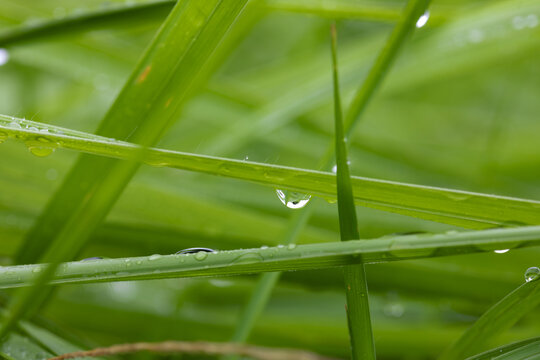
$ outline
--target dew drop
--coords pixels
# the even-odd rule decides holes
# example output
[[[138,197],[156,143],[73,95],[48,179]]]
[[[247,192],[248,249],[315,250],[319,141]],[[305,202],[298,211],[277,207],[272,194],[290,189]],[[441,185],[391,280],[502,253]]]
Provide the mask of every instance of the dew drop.
[[[312,195],[295,192],[284,190],[276,189],[276,193],[281,202],[289,208],[294,209],[302,208],[308,203]]]
[[[538,279],[540,275],[540,268],[536,267],[531,267],[526,270],[524,275],[526,283],[527,282],[528,282]]]
[[[9,54],[7,50],[2,48],[0,48],[0,66],[5,65],[9,60]]]
[[[494,250],[495,253],[502,254],[507,252],[511,249],[503,249],[499,250]]]
[[[418,19],[416,23],[416,28],[420,28],[424,26],[425,26],[429,19],[430,15],[430,14],[429,10],[426,10]]]
[[[215,250],[208,248],[199,247],[196,247],[192,248],[187,248],[179,251],[175,253],[176,255],[187,254],[195,254],[201,252],[215,252]]]
[[[148,260],[151,261],[153,261],[161,258],[162,256],[159,254],[154,254],[150,256],[149,256]]]
[[[195,257],[196,260],[201,261],[205,260],[207,258],[208,254],[208,252],[204,251],[199,251],[201,252],[197,252],[194,257]]]
[[[334,165],[331,170],[332,173],[337,173],[337,165]]]
[[[294,250],[296,248],[296,244],[289,244],[287,247],[288,250]]]
[[[49,155],[54,152],[58,145],[56,142],[53,142],[43,137],[36,137],[38,138],[33,138],[25,141],[25,143],[31,153],[36,156],[40,157],[44,157]]]
[[[95,256],[96,257],[91,257],[80,260],[81,261],[97,260],[103,259],[103,257]]]
[[[34,273],[38,273],[42,271],[41,267],[36,267],[31,271]]]

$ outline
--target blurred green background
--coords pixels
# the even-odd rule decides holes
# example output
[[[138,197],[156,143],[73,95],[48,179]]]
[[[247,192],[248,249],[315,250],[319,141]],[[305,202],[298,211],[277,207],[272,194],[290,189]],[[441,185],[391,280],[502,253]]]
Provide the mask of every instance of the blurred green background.
[[[434,0],[429,21],[410,38],[352,136],[350,154],[353,175],[540,200],[540,154],[538,150],[540,95],[540,2],[531,0],[483,1]],[[349,4],[379,8],[381,13],[399,14],[404,2],[252,0],[228,39],[234,51],[224,59],[203,90],[190,100],[182,115],[158,145],[162,148],[313,169],[334,137],[328,25],[336,10]],[[119,257],[173,252],[190,247],[229,249],[279,244],[293,211],[280,203],[273,189],[229,179],[162,168],[142,167],[81,256]],[[532,248],[506,252],[367,266],[377,352],[380,359],[433,359],[490,306],[523,281],[524,269],[539,264],[539,250]],[[0,113],[93,133],[165,17],[166,11],[135,20],[13,44],[0,54]],[[101,345],[137,341],[229,339],[239,314],[253,287],[254,277],[130,282],[62,287],[41,314],[84,344]],[[296,347],[347,358],[348,338],[340,269],[284,274],[249,343],[285,347]],[[78,156],[62,149],[45,158],[34,157],[23,144],[8,140],[0,146],[0,261],[8,265],[25,235]],[[394,23],[386,17],[366,18],[347,11],[339,14],[339,69],[346,105],[389,35]],[[1,0],[0,5],[0,31],[91,11],[134,5],[141,1],[63,1]],[[442,232],[458,228],[358,207],[361,237],[370,238],[406,231]],[[339,241],[337,206],[312,198],[315,212],[301,236],[301,243]],[[538,314],[532,313],[490,346],[536,335],[540,329]],[[315,13],[293,7],[308,3]]]

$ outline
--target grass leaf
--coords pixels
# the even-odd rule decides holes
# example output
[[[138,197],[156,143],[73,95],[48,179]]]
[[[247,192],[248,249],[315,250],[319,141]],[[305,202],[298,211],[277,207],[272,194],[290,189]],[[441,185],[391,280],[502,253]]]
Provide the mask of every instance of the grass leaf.
[[[334,108],[336,168],[337,168],[336,179],[340,233],[341,240],[345,241],[359,238],[356,212],[353,191],[351,186],[349,165],[340,96],[337,54],[337,31],[334,22],[331,26],[331,43],[332,69],[334,93]],[[347,303],[347,313],[352,355],[352,359],[375,359],[375,351],[369,306],[367,283],[364,264],[352,265],[343,268]]]
[[[536,279],[523,284],[498,302],[481,316],[449,349],[441,355],[440,359],[445,360],[462,359],[467,357],[482,349],[485,342],[496,337],[498,335],[508,329],[523,317],[537,307],[540,303],[540,281]]]
[[[500,229],[444,234],[433,234],[398,236],[389,236],[376,239],[301,245],[279,246],[275,247],[220,251],[215,253],[202,253],[183,255],[154,255],[142,257],[70,262],[60,267],[51,283],[57,284],[72,283],[86,283],[140,279],[150,279],[204,276],[219,276],[278,271],[290,271],[332,267],[362,263],[377,263],[488,252],[504,248],[514,249],[540,245],[540,226],[506,229]],[[37,275],[47,268],[46,264],[39,265],[23,265],[3,267],[0,288],[10,288],[30,285]],[[526,284],[525,291],[533,291],[540,282],[536,281]]]
[[[540,202],[536,201],[401,183],[352,176],[351,180],[356,204],[396,213],[473,229],[480,229],[540,224]],[[336,199],[335,175],[329,173],[244,161],[155,149],[149,149],[144,161],[155,166],[164,166],[251,181],[277,188],[283,188],[315,195],[331,200]],[[136,156],[138,149],[137,145],[98,136],[0,115],[0,131],[22,141],[34,141],[38,138],[43,139],[40,146],[56,146],[113,158],[130,159]],[[34,242],[39,243],[49,232],[41,232]],[[27,253],[22,262],[30,263],[32,259]],[[27,245],[24,252],[32,252],[32,247]],[[49,130],[49,133],[38,130]],[[35,128],[38,132],[28,129]]]

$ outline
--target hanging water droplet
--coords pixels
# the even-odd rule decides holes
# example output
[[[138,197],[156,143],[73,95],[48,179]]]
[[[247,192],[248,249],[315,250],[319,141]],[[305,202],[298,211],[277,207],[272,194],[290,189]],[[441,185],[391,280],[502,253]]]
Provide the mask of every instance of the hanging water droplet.
[[[6,132],[0,131],[0,144],[4,142],[8,137],[8,134]]]
[[[25,143],[31,153],[36,156],[43,157],[47,156],[54,152],[58,145],[56,142],[53,142],[48,139],[44,137],[36,137],[38,138],[33,138],[25,141]]]
[[[537,279],[540,275],[540,268],[536,267],[531,267],[526,270],[524,275],[526,283]]]
[[[151,261],[153,261],[161,258],[161,255],[159,254],[154,254],[150,256],[149,256],[148,260]]]
[[[430,16],[430,14],[429,10],[426,10],[418,19],[416,23],[416,28],[420,28],[424,26],[428,21]]]
[[[502,254],[507,252],[511,249],[503,249],[499,250],[494,250],[495,253]]]
[[[0,66],[5,65],[9,60],[9,54],[7,50],[2,48],[0,48]]]
[[[205,260],[207,258],[208,254],[208,252],[204,251],[199,251],[201,252],[197,252],[194,257],[195,257],[196,260],[201,261]]]
[[[332,173],[337,173],[337,165],[334,165],[331,170]]]
[[[295,192],[284,190],[276,189],[276,193],[281,202],[289,208],[295,209],[299,208],[303,208],[309,201],[312,195]]]

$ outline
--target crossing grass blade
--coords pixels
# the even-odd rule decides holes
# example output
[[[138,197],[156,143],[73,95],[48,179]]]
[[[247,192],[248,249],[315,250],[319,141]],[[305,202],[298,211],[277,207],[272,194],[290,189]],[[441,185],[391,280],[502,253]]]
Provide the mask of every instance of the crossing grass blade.
[[[193,90],[203,81],[199,76],[206,61],[215,50],[245,5],[245,1],[187,1],[178,3],[167,19],[98,129],[98,134],[120,139],[128,139],[143,146],[153,145],[177,118],[184,102]],[[30,310],[30,306],[36,308],[46,295],[42,287],[55,272],[58,261],[72,258],[78,253],[95,228],[99,225],[138,168],[138,163],[131,161],[120,161],[83,155],[72,169],[60,190],[50,202],[28,235],[18,254],[18,262],[23,263],[35,262],[38,258],[51,263],[36,279],[36,286],[19,294],[13,301],[10,314],[0,330],[0,337],[5,335],[22,316]]]
[[[350,177],[349,162],[347,152],[346,138],[343,123],[338,74],[337,45],[337,34],[335,23],[331,23],[331,41],[332,73],[334,92],[334,111],[335,133],[334,138],[335,142],[337,199],[341,240],[345,241],[360,238],[358,228],[354,197]],[[343,268],[347,303],[346,307],[351,345],[352,359],[375,359],[375,351],[369,306],[367,282],[364,266],[361,262],[359,265],[347,266]]]
[[[524,316],[536,308],[540,303],[540,281],[537,279],[525,283],[506,296],[487,311],[446,351],[440,357],[441,360],[455,360],[465,358],[481,350],[486,341],[495,337],[511,327]]]
[[[291,271],[327,268],[362,263],[367,264],[490,252],[499,249],[516,249],[540,245],[540,226],[506,229],[500,229],[444,234],[432,234],[384,237],[377,239],[348,241],[301,245],[278,246],[274,247],[221,251],[214,253],[202,253],[183,255],[155,255],[140,257],[71,262],[59,267],[51,283],[57,284],[101,282],[146,279],[211,276],[222,276],[279,271]],[[29,286],[36,277],[49,267],[45,264],[2,267],[0,281],[0,288],[8,288]],[[519,294],[532,293],[540,282],[530,282]],[[516,300],[516,295],[510,299]]]
[[[540,202],[536,201],[446,189],[365,178],[352,176],[351,181],[356,204],[391,212],[473,229],[485,229],[495,227],[510,227],[540,224]],[[269,186],[312,194],[330,200],[336,200],[336,187],[334,174],[316,171],[259,163],[155,149],[149,149],[145,154],[144,162],[156,166],[164,166],[251,181]],[[15,139],[37,147],[59,147],[107,157],[132,160],[140,149],[137,145],[104,137],[0,115],[0,132]],[[31,263],[34,258],[29,256],[33,252],[33,247],[29,241],[21,251],[21,263]],[[35,243],[40,245],[40,239],[46,238],[55,232],[45,227],[43,232],[35,234],[36,238]]]

